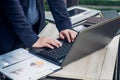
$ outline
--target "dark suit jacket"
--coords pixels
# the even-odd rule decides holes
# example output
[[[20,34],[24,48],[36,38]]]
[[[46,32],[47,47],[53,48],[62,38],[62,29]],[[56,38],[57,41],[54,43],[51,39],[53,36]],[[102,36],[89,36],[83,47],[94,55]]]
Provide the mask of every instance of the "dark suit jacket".
[[[19,37],[23,42],[23,43],[29,47],[30,47],[37,41],[39,37],[37,35],[32,29],[32,25],[30,25],[26,18],[26,16],[29,6],[29,0],[0,0],[0,53],[2,53],[7,52],[11,50],[14,43],[17,37]],[[71,23],[68,16],[63,0],[48,0],[49,5],[55,19],[58,30],[61,31],[61,30],[71,28]],[[44,27],[45,18],[44,13],[43,0],[37,0],[37,4],[39,11],[40,18],[39,20],[40,28],[39,26],[39,31],[41,31]]]

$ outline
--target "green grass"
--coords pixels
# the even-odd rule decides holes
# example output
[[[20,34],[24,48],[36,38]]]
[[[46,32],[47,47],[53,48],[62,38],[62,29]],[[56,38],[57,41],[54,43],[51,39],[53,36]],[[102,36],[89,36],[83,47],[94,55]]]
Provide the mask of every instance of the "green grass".
[[[49,7],[47,2],[46,1],[46,0],[44,1],[44,5],[45,11],[49,11]]]
[[[99,5],[102,6],[120,6],[120,0],[80,0],[80,6],[81,4],[84,5],[88,5],[99,6]],[[98,8],[94,7],[95,8],[91,7],[94,9],[103,10],[111,10],[113,8],[105,8],[107,7],[102,8]],[[49,11],[49,7],[46,1],[44,2],[45,6],[44,4],[45,10],[45,11]],[[116,10],[120,12],[120,9],[114,9]],[[91,8],[90,6],[89,8]],[[88,6],[86,6],[86,7],[87,7]]]
[[[99,5],[112,6],[120,6],[120,0],[80,0],[81,5],[82,4],[89,5]]]
[[[80,4],[85,5],[89,5],[98,6],[105,6],[107,7],[102,8],[104,7],[100,8],[93,7],[95,8],[91,7],[94,9],[103,10],[109,10],[114,9],[118,11],[119,12],[120,12],[120,8],[112,8],[112,6],[114,6],[120,7],[120,0],[80,0]],[[108,7],[106,6],[111,6],[110,8]],[[89,8],[91,8],[90,6]],[[87,7],[88,6],[86,6],[86,7]]]

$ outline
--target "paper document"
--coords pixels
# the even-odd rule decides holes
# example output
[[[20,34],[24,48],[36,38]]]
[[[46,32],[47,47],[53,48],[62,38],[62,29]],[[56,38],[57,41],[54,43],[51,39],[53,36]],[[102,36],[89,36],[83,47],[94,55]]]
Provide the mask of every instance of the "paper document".
[[[43,59],[36,56],[21,48],[22,49],[18,49],[14,51],[8,53],[0,56],[0,71],[7,76],[12,79],[17,80],[33,80],[40,79],[40,78],[45,76],[51,73],[55,70],[59,69],[60,67],[49,62]]]

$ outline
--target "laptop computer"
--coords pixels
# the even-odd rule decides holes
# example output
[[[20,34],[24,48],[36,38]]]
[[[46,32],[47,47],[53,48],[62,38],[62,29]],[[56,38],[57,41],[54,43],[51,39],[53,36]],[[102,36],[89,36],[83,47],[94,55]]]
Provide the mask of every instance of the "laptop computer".
[[[120,27],[120,17],[116,17],[97,24],[92,26],[93,27],[88,27],[88,28],[78,33],[78,34],[74,42],[73,43],[69,43],[65,40],[66,41],[58,39],[63,42],[63,46],[60,48],[57,48],[53,50],[47,48],[45,49],[32,49],[29,51],[23,49],[19,49],[5,54],[0,56],[0,72],[1,72],[7,76],[11,79],[18,80],[35,80],[47,75],[60,69],[64,66],[73,62],[74,61],[79,59],[90,54],[91,53],[100,49],[106,46],[112,39],[115,35],[117,31]],[[47,56],[42,54],[46,53],[44,54],[48,53],[47,52],[52,55],[52,53],[58,53],[59,54],[58,52],[62,51],[64,49],[66,49],[67,50],[63,52],[68,52],[64,54],[62,54],[62,58],[61,59],[61,55],[56,57],[55,58],[55,54],[52,57],[47,55]],[[66,48],[61,48],[63,47],[65,47]],[[58,50],[57,51],[57,52],[54,51]]]
[[[115,10],[102,10],[101,12],[101,16],[105,18],[109,18],[107,19],[115,17],[120,16],[118,12]]]
[[[100,11],[98,10],[91,9],[79,6],[73,6],[67,9],[71,22],[73,25],[74,27],[75,24],[79,24],[83,22],[84,22],[84,20],[91,17],[96,15],[100,13]],[[49,12],[48,11],[45,15],[45,19],[49,21],[54,23],[55,22],[53,17],[51,13]]]
[[[51,50],[53,49],[42,49],[44,50],[38,49],[32,49],[32,52],[38,55],[39,56],[44,58],[51,62],[61,66],[64,66],[72,62],[85,56],[106,46],[112,39],[120,28],[120,17],[115,17],[117,18],[111,18],[113,19],[106,20],[97,24],[87,28],[88,29],[82,30],[84,31],[79,32],[74,42],[75,43],[69,43],[66,41],[62,41],[64,47],[58,48]]]

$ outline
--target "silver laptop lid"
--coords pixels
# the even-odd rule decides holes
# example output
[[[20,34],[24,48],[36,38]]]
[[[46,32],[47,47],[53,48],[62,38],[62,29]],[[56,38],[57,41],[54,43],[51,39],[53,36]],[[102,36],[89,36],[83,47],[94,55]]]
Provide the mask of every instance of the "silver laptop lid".
[[[113,19],[106,20],[102,22],[92,26],[79,33],[76,39],[73,44],[71,49],[68,54],[64,60],[62,64],[62,66],[64,66],[76,60],[88,55],[93,52],[98,50],[104,47],[108,44],[109,44],[109,43],[115,35],[118,30],[119,30],[120,26],[120,17],[115,17],[117,18],[111,18]]]

